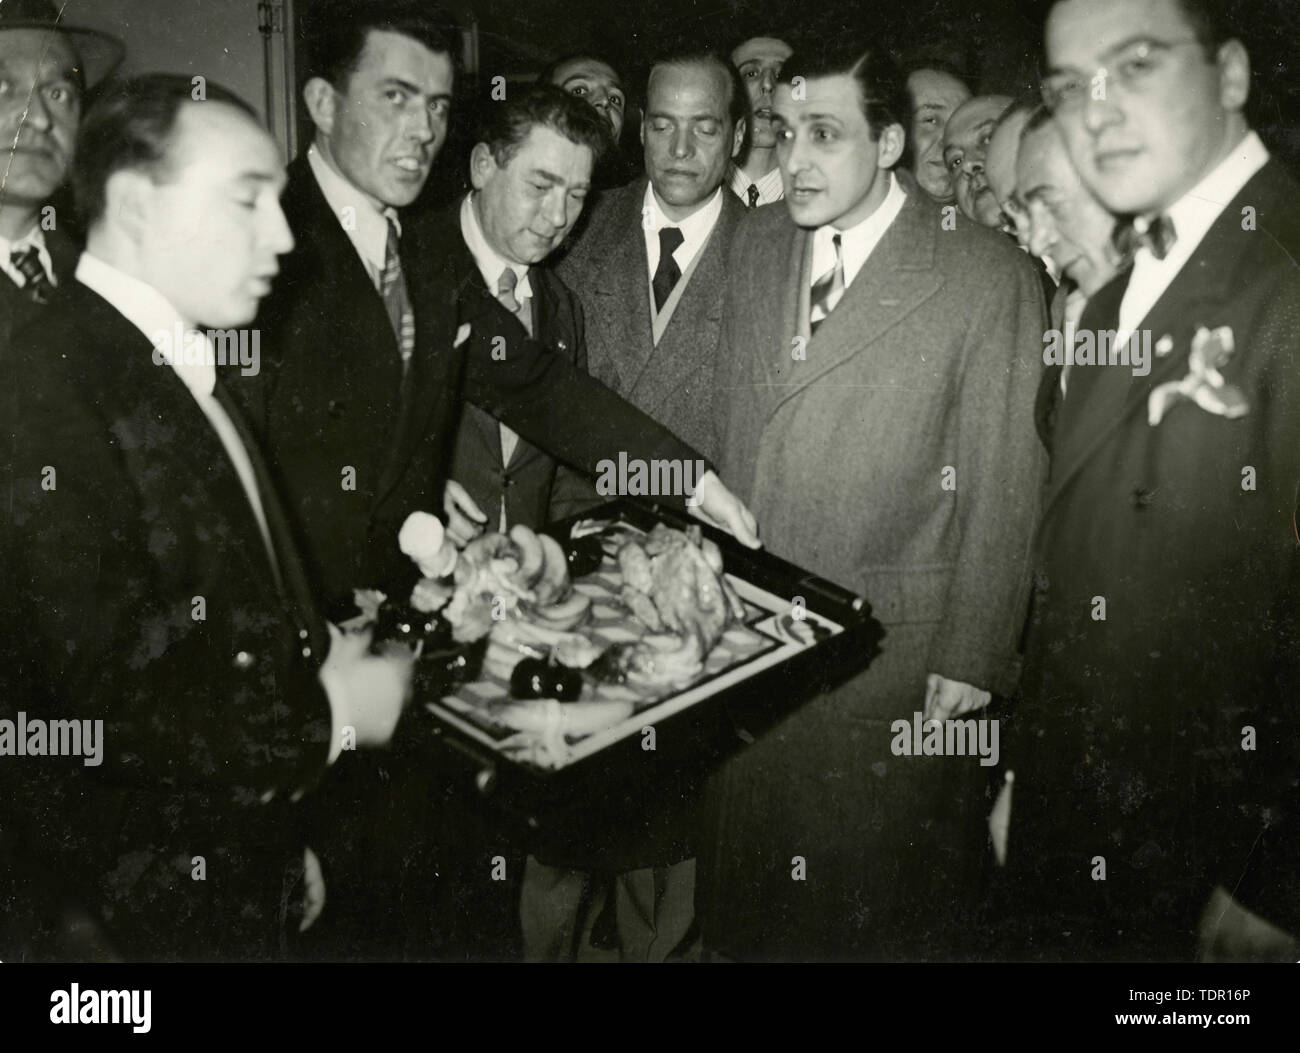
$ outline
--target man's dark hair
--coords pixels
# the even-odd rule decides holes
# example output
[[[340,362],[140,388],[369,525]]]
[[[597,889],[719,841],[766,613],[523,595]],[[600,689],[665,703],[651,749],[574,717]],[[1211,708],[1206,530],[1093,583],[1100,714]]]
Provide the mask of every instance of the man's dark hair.
[[[743,161],[750,148],[752,118],[748,93],[740,73],[727,57],[711,49],[684,46],[662,51],[654,57],[647,72],[645,95],[647,106],[649,95],[649,82],[656,68],[663,66],[715,65],[724,75],[730,87],[727,110],[733,131],[744,120],[744,134],[737,160]]]
[[[623,76],[616,64],[605,55],[596,51],[586,50],[567,53],[549,63],[538,76],[537,83],[542,84],[551,83],[556,72],[562,67],[570,63],[580,60],[586,60],[600,62],[612,70],[626,93],[627,87],[623,82]]]
[[[308,78],[321,77],[343,92],[351,75],[355,71],[371,30],[393,32],[415,40],[436,54],[448,55],[455,72],[458,68],[461,48],[460,33],[454,18],[445,11],[422,0],[319,0],[304,18],[304,35],[307,59],[306,66]]]
[[[599,112],[581,99],[551,84],[538,84],[510,94],[506,101],[490,104],[477,140],[487,144],[497,165],[503,167],[509,163],[534,127],[547,127],[575,144],[589,147],[593,154],[593,162],[599,161],[610,147],[609,126]]]
[[[849,75],[857,82],[862,110],[869,124],[872,140],[877,141],[888,125],[897,124],[906,130],[910,125],[910,105],[905,79],[892,59],[883,48],[863,46],[841,41],[822,48],[795,53],[784,64],[778,82],[789,84],[798,76],[805,81],[828,76]]]
[[[87,227],[103,216],[107,181],[116,171],[127,169],[144,169],[153,174],[164,172],[169,163],[169,151],[178,116],[183,106],[222,103],[232,106],[260,125],[258,113],[239,95],[209,80],[205,86],[205,101],[195,101],[193,80],[186,74],[149,74],[108,85],[102,89],[82,120],[77,141],[72,183],[77,212]]]

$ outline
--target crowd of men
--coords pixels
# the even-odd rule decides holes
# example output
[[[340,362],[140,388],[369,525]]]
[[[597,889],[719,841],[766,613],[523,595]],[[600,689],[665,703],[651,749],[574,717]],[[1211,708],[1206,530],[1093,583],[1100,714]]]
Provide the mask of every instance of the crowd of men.
[[[13,725],[102,720],[103,760],[13,755],[0,724],[0,957],[192,960],[516,956],[530,960],[1013,959],[1086,960],[1294,959],[1300,930],[1300,531],[1300,285],[1296,185],[1246,121],[1251,56],[1208,0],[1055,0],[1044,22],[1041,98],[978,95],[946,64],[900,65],[878,33],[809,40],[780,24],[716,50],[698,42],[660,55],[635,85],[599,54],[569,54],[490,104],[465,167],[470,191],[441,209],[413,209],[444,146],[463,80],[455,25],[418,0],[321,5],[306,27],[308,148],[287,167],[248,103],[218,86],[162,73],[112,81],[117,42],[58,20],[48,0],[0,5],[0,116],[14,141],[0,203],[0,499],[5,510],[0,716]],[[599,505],[597,464],[619,455],[705,464],[695,514],[867,599],[887,635],[866,671],[801,706],[713,770],[684,774],[575,841],[509,834],[477,808],[469,787],[443,782],[411,728],[411,652],[357,627],[354,588],[408,589],[417,573],[396,539],[411,512],[439,512],[451,544],[520,523],[535,527]],[[972,757],[899,755],[893,724],[913,716],[1004,725],[996,779]],[[256,333],[253,359],[219,363],[213,332]],[[640,172],[622,172],[615,144],[637,133]],[[83,239],[56,204],[69,183]]]

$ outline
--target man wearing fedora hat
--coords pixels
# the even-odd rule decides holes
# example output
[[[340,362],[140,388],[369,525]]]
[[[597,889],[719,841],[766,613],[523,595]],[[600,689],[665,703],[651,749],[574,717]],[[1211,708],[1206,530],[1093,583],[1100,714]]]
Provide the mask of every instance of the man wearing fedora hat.
[[[10,336],[33,318],[54,287],[70,275],[79,253],[60,216],[47,206],[68,175],[85,90],[110,74],[124,54],[121,43],[108,35],[64,23],[51,0],[5,0],[0,5],[0,141],[11,144],[0,193],[0,356],[7,352]]]

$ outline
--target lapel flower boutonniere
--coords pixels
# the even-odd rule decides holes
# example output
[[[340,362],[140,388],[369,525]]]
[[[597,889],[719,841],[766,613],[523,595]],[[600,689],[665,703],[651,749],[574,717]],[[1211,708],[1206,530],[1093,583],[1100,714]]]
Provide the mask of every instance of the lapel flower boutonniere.
[[[1225,326],[1212,330],[1202,326],[1195,332],[1189,357],[1189,372],[1183,379],[1159,384],[1148,397],[1148,419],[1151,426],[1157,426],[1172,407],[1184,400],[1190,400],[1207,412],[1230,419],[1237,419],[1247,414],[1250,405],[1240,389],[1224,380],[1220,370],[1230,359],[1235,349],[1233,333],[1231,327]]]
[[[469,323],[462,323],[459,327],[455,336],[453,345],[453,349],[457,349],[468,340],[471,333],[471,327]]]

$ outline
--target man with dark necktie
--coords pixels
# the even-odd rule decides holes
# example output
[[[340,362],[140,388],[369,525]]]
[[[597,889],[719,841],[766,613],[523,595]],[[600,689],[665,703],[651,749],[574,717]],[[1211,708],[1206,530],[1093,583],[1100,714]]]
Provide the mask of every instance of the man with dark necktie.
[[[728,181],[731,189],[749,209],[779,201],[783,195],[783,186],[776,156],[776,141],[771,122],[772,93],[783,62],[791,53],[791,47],[785,41],[772,37],[756,36],[744,40],[731,51],[730,62],[739,72],[750,102],[749,147],[728,170]]]
[[[4,165],[4,178],[0,194],[0,355],[6,351],[11,336],[47,303],[56,286],[70,277],[79,250],[67,230],[68,216],[60,216],[49,202],[67,178],[85,90],[110,73],[122,56],[121,45],[108,35],[63,24],[49,0],[10,0],[0,6],[0,134],[11,147]]]
[[[0,710],[6,719],[97,725],[97,757],[36,756],[20,769],[4,764],[5,824],[21,836],[24,856],[42,863],[106,934],[101,954],[144,960],[257,960],[283,957],[296,930],[310,926],[324,902],[316,857],[300,839],[298,800],[350,743],[379,744],[392,736],[407,694],[411,655],[368,656],[369,634],[341,632],[317,618],[286,520],[255,443],[218,374],[213,332],[249,324],[292,240],[277,200],[284,178],[278,148],[245,102],[210,82],[204,102],[193,101],[188,76],[153,75],[116,86],[89,112],[79,140],[76,192],[89,237],[74,278],[57,290],[46,320],[16,336],[3,373],[0,427],[7,468],[0,495],[10,521],[0,540],[6,591],[0,635]],[[24,945],[37,957],[59,956],[38,906]],[[299,911],[300,877],[314,894]],[[28,887],[32,900],[50,896],[51,887]]]

